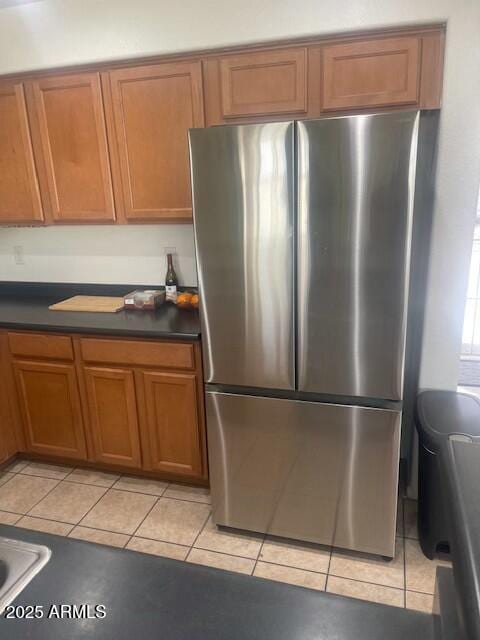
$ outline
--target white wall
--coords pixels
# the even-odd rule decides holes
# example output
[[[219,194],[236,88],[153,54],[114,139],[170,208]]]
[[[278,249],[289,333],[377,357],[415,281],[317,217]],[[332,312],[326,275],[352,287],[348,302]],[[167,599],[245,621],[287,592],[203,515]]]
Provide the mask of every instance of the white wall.
[[[192,225],[141,225],[131,226],[120,225],[116,226],[81,226],[36,228],[0,227],[0,280],[13,280],[51,282],[111,283],[157,285],[164,283],[167,266],[165,253],[174,252],[174,265],[181,284],[192,287],[197,284]],[[15,264],[14,247],[23,247],[24,265]]]
[[[190,0],[175,2],[167,0],[42,0],[33,3],[0,10],[0,73],[225,45],[312,34],[330,33],[384,26],[448,20],[447,49],[437,185],[437,195],[421,381],[424,386],[450,388],[456,387],[464,300],[480,171],[480,35],[480,4],[478,0],[275,0]],[[107,238],[134,236],[150,246],[151,227],[138,230],[129,227],[124,230],[74,230],[84,239],[73,247],[68,232],[55,229],[12,231],[0,230],[0,255],[7,255],[13,241],[35,244],[35,251],[47,253],[57,238],[59,243],[56,262],[61,279],[68,279],[68,270],[76,264],[73,278],[88,279],[89,246],[108,246]],[[142,242],[138,242],[138,253],[128,257],[130,281],[142,282],[146,274]],[[51,278],[51,271],[40,271],[38,259],[30,262],[34,269],[20,274],[17,269],[7,268],[3,257],[0,263],[0,280],[4,266],[7,277]],[[159,246],[165,245],[164,236],[177,241],[178,230],[157,229]],[[111,250],[107,261],[120,265],[120,252]],[[99,254],[93,264],[102,265],[103,257]],[[116,269],[109,271],[109,278],[115,277]],[[64,255],[77,250],[74,258]],[[26,240],[35,233],[35,240]]]

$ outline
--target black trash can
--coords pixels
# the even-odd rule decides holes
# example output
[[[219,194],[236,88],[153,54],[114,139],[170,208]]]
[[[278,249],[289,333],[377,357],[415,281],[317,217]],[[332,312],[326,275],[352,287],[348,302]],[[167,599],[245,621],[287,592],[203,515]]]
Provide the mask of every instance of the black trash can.
[[[442,486],[442,475],[439,468],[439,452],[443,441],[454,435],[480,441],[480,398],[469,394],[450,391],[438,391],[433,390],[420,393],[417,399],[416,412],[416,424],[419,437],[419,477],[418,500],[418,527],[420,543],[423,553],[432,560],[439,550],[449,551],[448,525],[446,516]]]

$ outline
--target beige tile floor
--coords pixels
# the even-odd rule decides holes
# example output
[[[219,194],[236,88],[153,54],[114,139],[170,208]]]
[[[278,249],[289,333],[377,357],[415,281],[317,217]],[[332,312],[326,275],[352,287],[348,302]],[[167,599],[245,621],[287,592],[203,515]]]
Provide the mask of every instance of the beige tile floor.
[[[400,504],[397,531],[396,555],[392,561],[324,546],[298,542],[233,531],[218,530],[210,519],[210,499],[208,490],[148,479],[136,478],[90,470],[18,460],[0,473],[0,522],[27,528],[215,567],[371,601],[426,611],[432,610],[436,566],[445,561],[429,561],[422,555],[417,538],[415,501],[407,500]]]

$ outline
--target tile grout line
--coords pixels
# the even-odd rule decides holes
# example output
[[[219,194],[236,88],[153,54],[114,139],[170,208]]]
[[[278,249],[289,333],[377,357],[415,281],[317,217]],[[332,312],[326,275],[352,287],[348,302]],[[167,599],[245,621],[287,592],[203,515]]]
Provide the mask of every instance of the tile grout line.
[[[18,475],[17,473],[13,473],[11,478],[10,478],[5,482],[1,485],[0,484],[0,488],[1,488],[7,485]]]
[[[151,496],[149,497],[154,497],[156,498],[150,509],[147,512],[140,522],[131,535],[131,537],[134,537],[137,532],[142,525],[155,507],[159,502],[166,490],[166,487],[159,496]]]
[[[167,482],[161,494],[153,497],[156,497],[156,499],[144,517],[134,531],[130,535],[123,548],[127,548],[128,545],[135,536],[136,533],[153,509],[158,503],[160,499],[171,484],[170,482]],[[129,477],[125,474],[121,474],[119,479],[115,482],[113,486],[118,482],[124,477]],[[123,489],[117,489],[117,491],[121,491]],[[130,492],[133,493],[141,493],[139,492]],[[150,494],[141,494],[144,495],[152,495]]]
[[[164,493],[160,494],[161,495],[155,494],[147,493],[125,489],[114,489],[118,491],[123,491],[129,493],[151,496],[159,498],[162,498],[166,500],[173,500],[182,502],[186,502],[196,504],[203,504],[207,506],[211,507],[210,503],[202,502],[193,500],[189,500],[184,498],[174,498],[164,495]],[[111,487],[112,489],[115,487]]]
[[[73,484],[78,484],[86,486],[93,486],[106,489],[113,489],[117,491],[123,491],[129,493],[137,494],[156,497],[163,497],[170,500],[177,500],[197,504],[204,504],[211,506],[210,502],[207,502],[185,498],[165,496],[165,492],[169,489],[171,485],[176,483],[166,483],[167,485],[163,490],[161,494],[156,494],[115,486],[122,476],[116,480],[110,485],[98,484],[94,482],[83,482],[69,477],[79,467],[75,467],[62,478],[55,477],[30,473],[24,473],[23,470],[19,472],[15,472],[14,475],[19,475],[31,477],[36,477],[46,479],[56,480],[61,482],[66,481]],[[0,488],[9,482],[14,478],[10,478],[4,485],[0,485]],[[156,482],[163,482],[165,481],[153,479]]]
[[[330,551],[328,564],[326,574],[325,588],[325,592],[327,592],[328,583],[330,574],[330,570],[332,561],[332,559],[334,548],[333,543],[330,547]]]
[[[207,547],[197,546],[193,547],[192,544],[192,548],[217,554],[224,555],[231,557],[243,559],[251,561],[255,561],[255,567],[258,560],[258,553],[257,555],[257,559],[237,554],[231,553],[224,551],[214,550],[206,548]],[[267,564],[278,564],[279,566],[283,566],[288,567],[288,565],[282,565],[278,563],[270,563]],[[179,543],[170,543],[173,544],[181,544]],[[185,545],[179,545],[182,546],[187,546]],[[317,572],[311,572],[314,573],[319,573]],[[193,544],[196,544],[196,540],[195,542]],[[291,567],[294,568],[296,567]],[[249,574],[252,575],[254,574]]]
[[[330,572],[329,576],[336,578],[342,579],[359,583],[364,584],[368,584],[388,589],[392,589],[396,591],[404,591],[403,587],[397,587],[390,585],[380,584],[380,583],[363,580],[356,578],[341,576]],[[305,569],[305,571],[311,571],[306,569]],[[425,595],[431,595],[430,593]],[[421,593],[423,592],[418,592]]]
[[[124,548],[129,541],[131,535],[118,532],[101,529],[94,527],[88,527],[81,525],[74,525],[71,530],[66,536],[72,539],[90,543],[95,544],[101,544],[112,547],[117,548]],[[77,527],[81,527],[83,529],[87,529],[101,533],[106,533],[116,535],[123,535],[127,537],[127,541],[121,545],[115,544],[111,544],[107,542],[100,542],[86,538],[78,538],[74,536],[71,536],[71,534]]]
[[[5,509],[5,508],[1,509],[0,510],[1,512],[8,513],[15,515],[20,515],[22,517],[26,515],[28,515],[28,511],[27,514],[20,514],[17,512]]]
[[[94,503],[85,513],[75,525],[75,526],[79,526],[81,523],[85,518],[100,501],[106,494],[110,489],[109,488],[101,487],[97,487],[95,488],[106,489],[103,493]],[[75,483],[71,483],[69,484],[73,484]],[[92,486],[94,485],[89,485]]]
[[[99,488],[103,488],[108,490],[113,488],[113,485],[103,485],[95,483],[91,483],[83,482],[77,480],[71,479],[68,476],[61,481],[65,481],[71,484],[74,484],[84,486],[90,486]]]
[[[261,556],[261,555],[266,538],[266,534],[263,534],[262,542],[261,543],[252,571],[250,575],[254,575],[257,565]]]
[[[57,480],[55,485],[40,499],[29,509],[25,515],[29,515],[32,509],[34,508],[50,494],[53,490],[57,488],[57,487],[61,482],[61,480]]]
[[[117,480],[115,480],[113,484],[110,488],[114,488],[120,491],[125,491],[133,493],[141,493],[145,495],[157,495],[157,497],[162,497],[163,495],[168,489],[172,483],[170,482],[153,478],[146,478],[142,476],[130,476],[127,474],[120,474]],[[122,480],[122,478],[132,478],[139,479],[145,481],[150,481],[162,483],[166,485],[162,490],[162,494],[149,494],[144,492],[126,488],[119,487],[115,487],[116,484]]]
[[[58,519],[54,519],[43,516],[32,515],[26,514],[26,518],[27,517],[34,519],[39,520],[56,523],[69,525],[72,526],[72,529],[80,525],[82,528],[86,528],[113,534],[120,533],[120,532],[107,529],[101,529],[97,527],[89,526],[84,525],[80,524],[81,521],[77,523],[68,522],[64,520]],[[128,534],[121,534],[124,535],[130,535]]]
[[[188,552],[185,558],[185,562],[189,560],[188,559],[199,537],[204,530],[212,514],[211,507],[208,514],[203,524],[192,543]]]
[[[19,514],[15,512],[13,512],[2,510],[5,513],[17,516],[17,519],[12,523],[7,523],[1,522],[1,524],[8,524],[12,526],[16,526],[19,521],[24,517],[26,517],[22,514]]]
[[[35,477],[47,479],[57,480],[61,482],[66,481],[72,483],[109,489],[150,496],[159,497],[163,497],[167,499],[199,504],[205,504],[211,507],[211,503],[199,500],[195,500],[183,497],[173,497],[164,495],[166,491],[177,483],[174,483],[154,478],[146,478],[142,476],[130,476],[127,474],[120,474],[118,478],[114,480],[112,485],[98,484],[94,482],[85,482],[70,478],[74,471],[86,468],[80,467],[74,467],[62,478],[32,473],[25,473],[23,469],[17,472],[5,471],[5,473],[10,473],[14,475],[24,475],[30,477]],[[123,477],[132,477],[144,480],[165,483],[166,485],[161,494],[154,494],[122,487],[115,486]],[[100,473],[112,473],[108,471],[100,471]],[[14,478],[11,478],[4,483],[5,485]],[[206,488],[204,487],[197,487],[192,485],[192,488]],[[183,487],[188,485],[178,485]],[[97,471],[95,468],[91,471]]]
[[[159,502],[162,496],[152,496],[150,497],[155,497],[155,500],[151,507],[148,510],[144,517],[143,517],[138,525],[134,530],[131,535],[131,537],[134,537],[137,532],[143,524],[152,511]]]
[[[150,538],[146,536],[140,536],[136,535],[136,536],[132,535],[131,538],[135,537],[137,539],[148,541],[156,542],[160,542],[165,544],[169,544],[169,545],[181,547],[185,549],[190,549],[189,545],[186,545],[179,543],[170,542],[165,540]]]
[[[77,468],[78,467],[72,467],[71,469],[66,475],[63,479],[64,480],[70,476]]]
[[[58,476],[54,477],[52,476],[42,475],[27,473],[20,472],[17,476],[33,478],[47,479],[51,480],[64,481],[69,474],[68,473],[65,477],[59,478]]]

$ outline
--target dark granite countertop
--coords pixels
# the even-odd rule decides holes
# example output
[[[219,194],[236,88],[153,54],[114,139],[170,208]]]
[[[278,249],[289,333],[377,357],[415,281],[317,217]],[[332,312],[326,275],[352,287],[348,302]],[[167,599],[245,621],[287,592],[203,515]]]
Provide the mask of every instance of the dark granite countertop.
[[[450,529],[450,544],[461,628],[465,638],[472,639],[480,639],[480,501],[479,497],[480,477],[480,437],[476,437],[473,442],[459,440],[457,435],[442,442],[441,455],[441,469],[447,505],[447,513]]]
[[[144,311],[125,310],[115,313],[99,313],[52,311],[48,309],[49,305],[75,295],[103,295],[122,296],[137,288],[154,288],[135,285],[113,285],[4,283],[0,283],[0,327],[11,329],[19,329],[41,331],[70,332],[110,335],[124,335],[151,338],[166,338],[190,340],[200,338],[200,324],[198,311],[180,309],[170,304],[165,304],[154,311]]]
[[[480,476],[480,399],[472,394],[440,390],[425,390],[419,396],[417,402],[417,424],[421,445],[438,456],[437,473],[427,481],[437,483],[435,490],[438,502],[437,509],[441,509],[447,520],[447,533],[453,567],[454,590],[448,583],[452,581],[441,572],[437,574],[437,585],[443,588],[447,595],[440,595],[444,602],[443,611],[450,624],[458,628],[442,635],[445,640],[456,639],[480,640],[480,502],[479,498]],[[432,473],[429,468],[424,473]],[[455,592],[454,598],[449,594]]]
[[[117,549],[0,524],[0,536],[49,546],[53,552],[50,561],[13,602],[17,605],[41,605],[47,613],[52,604],[103,604],[107,610],[105,619],[62,620],[41,618],[37,620],[10,620],[0,617],[0,638],[44,640],[92,638],[99,640],[129,640],[133,638],[171,640],[397,640],[413,639],[433,640],[433,616],[419,612],[365,602],[267,580],[121,549]]]

